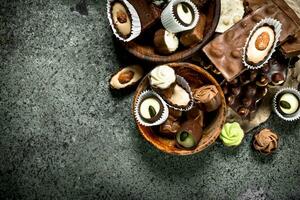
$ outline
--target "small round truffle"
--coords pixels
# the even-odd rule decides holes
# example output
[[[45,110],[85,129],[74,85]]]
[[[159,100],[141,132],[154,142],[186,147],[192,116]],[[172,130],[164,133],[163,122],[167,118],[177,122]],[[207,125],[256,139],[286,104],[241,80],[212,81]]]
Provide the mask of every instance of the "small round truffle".
[[[276,150],[278,146],[278,142],[279,138],[277,134],[273,132],[269,129],[264,129],[259,132],[260,133],[255,134],[253,143],[253,147],[258,151],[264,154],[270,154]]]
[[[272,80],[272,84],[275,85],[280,85],[284,83],[285,79],[284,75],[282,74],[284,73],[276,72],[278,73],[274,73],[271,78]]]

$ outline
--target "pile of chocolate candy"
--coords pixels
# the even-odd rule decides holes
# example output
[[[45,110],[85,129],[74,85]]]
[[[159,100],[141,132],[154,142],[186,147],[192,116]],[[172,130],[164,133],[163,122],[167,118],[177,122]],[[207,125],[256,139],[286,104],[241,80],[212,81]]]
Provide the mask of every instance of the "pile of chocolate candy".
[[[135,40],[143,40],[151,46],[157,54],[164,55],[169,55],[180,49],[185,49],[195,45],[200,42],[203,38],[206,26],[206,13],[201,11],[205,9],[206,0],[183,0],[161,1],[139,0],[122,0],[118,1],[114,0],[108,0],[107,7],[107,13],[110,24],[115,35],[118,39],[124,42],[129,42]]]
[[[243,120],[253,120],[262,101],[268,94],[269,90],[274,88],[279,90],[273,98],[273,110],[282,120],[293,121],[300,119],[300,92],[293,88],[281,88],[287,79],[289,68],[292,68],[299,59],[300,49],[300,20],[296,13],[282,0],[221,0],[221,9],[219,22],[216,28],[214,37],[203,48],[197,59],[201,65],[205,69],[218,80],[221,86],[228,106],[232,108]],[[132,41],[151,35],[151,44],[159,54],[166,55],[174,53],[181,46],[187,48],[199,43],[203,38],[207,29],[206,24],[206,17],[202,9],[211,2],[204,0],[108,0],[108,17],[115,36],[124,42]],[[155,86],[161,84],[172,78],[176,83],[177,78],[169,73],[161,81],[157,75],[162,71],[162,65],[152,71],[149,76],[150,86],[155,93],[151,95],[152,100],[147,101],[148,107],[144,109],[140,101],[139,110],[135,114],[140,116],[139,121],[146,126],[153,123],[160,126],[160,133],[171,134],[175,133],[179,146],[184,147],[180,142],[180,138],[189,140],[189,131],[179,131],[182,127],[177,120],[182,115],[181,111],[193,109],[192,103],[196,103],[202,112],[210,112],[210,106],[201,107],[197,99],[197,94],[204,96],[203,91],[193,91],[184,84],[180,84],[180,88],[168,85],[168,89],[172,88],[170,95],[165,89],[160,90]],[[254,148],[263,153],[271,153],[277,148],[278,136],[269,129],[265,129],[256,135],[253,144]],[[224,125],[220,138],[226,146],[236,146],[241,143],[244,133],[238,123],[228,123]],[[115,87],[116,83],[111,83],[112,88],[116,89],[127,88],[126,81],[136,83],[143,77],[142,70],[127,70],[122,78],[118,72],[112,80],[126,79],[124,87]],[[199,119],[199,125],[203,124],[203,116],[192,111],[187,117],[191,116],[195,119]],[[194,139],[188,142],[187,148],[194,148],[198,137],[191,137]],[[166,116],[161,112],[164,108],[165,103],[171,106]],[[137,72],[139,73],[136,79],[132,79]],[[147,116],[152,120],[157,120],[147,122]],[[163,118],[163,123],[155,123]],[[183,103],[177,106],[174,101]],[[157,114],[161,115],[159,119],[155,118]],[[214,91],[211,87],[208,91]],[[183,109],[178,112],[176,109]],[[151,110],[147,108],[151,105]]]

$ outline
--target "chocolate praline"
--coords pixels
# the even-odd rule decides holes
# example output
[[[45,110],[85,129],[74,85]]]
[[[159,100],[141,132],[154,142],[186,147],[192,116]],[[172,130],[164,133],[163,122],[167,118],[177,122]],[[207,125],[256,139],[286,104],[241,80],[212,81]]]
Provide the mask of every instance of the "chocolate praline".
[[[184,2],[182,2],[173,6],[173,12],[175,17],[178,21],[178,22],[184,26],[188,26],[192,24],[195,18],[195,15],[193,7],[189,4]],[[183,18],[185,17],[189,18],[192,18],[187,20],[190,22],[186,22]],[[179,13],[181,11],[184,13]],[[188,15],[186,16],[181,16],[183,15]]]
[[[132,23],[131,15],[130,15],[127,7],[123,2],[119,1],[116,1],[111,4],[111,8],[110,12],[111,14],[111,18],[113,22],[113,25],[120,36],[121,36],[125,39],[129,37],[131,35]]]
[[[253,66],[258,66],[264,63],[268,57],[274,45],[275,38],[275,34],[274,27],[270,25],[266,24],[262,26],[253,31],[252,35],[250,35],[248,43],[246,44],[245,59],[246,63],[247,63]]]
[[[283,116],[287,116],[292,115],[297,112],[300,108],[300,100],[296,95],[286,92],[288,93],[284,93],[278,96],[277,99],[278,110]]]
[[[272,80],[272,84],[275,85],[279,85],[283,84],[285,79],[283,73],[277,72],[278,73],[274,73],[271,78]]]
[[[153,95],[142,100],[139,106],[139,109],[138,109],[140,117],[147,122],[151,123],[156,121],[161,117],[163,110],[163,105],[159,98]]]

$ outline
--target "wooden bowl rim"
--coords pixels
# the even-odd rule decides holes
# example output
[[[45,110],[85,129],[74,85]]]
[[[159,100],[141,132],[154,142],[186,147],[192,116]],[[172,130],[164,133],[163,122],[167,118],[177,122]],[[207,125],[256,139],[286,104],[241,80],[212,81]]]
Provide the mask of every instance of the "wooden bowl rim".
[[[218,24],[220,16],[221,3],[219,2],[222,0],[215,0],[215,3],[214,16],[211,28],[206,34],[202,41],[198,44],[190,48],[183,51],[177,52],[173,54],[169,55],[159,55],[155,56],[145,55],[131,47],[131,45],[126,45],[126,43],[120,41],[121,43],[128,52],[140,59],[145,60],[151,62],[160,63],[164,63],[180,61],[185,60],[189,58],[197,51],[205,45],[206,45],[209,40],[213,35]]]
[[[143,126],[138,123],[134,117],[134,120],[138,128],[139,132],[143,137],[145,139],[151,144],[163,152],[175,155],[189,155],[197,153],[202,151],[215,142],[219,136],[221,132],[221,129],[213,135],[206,142],[199,146],[199,145],[194,149],[190,150],[184,149],[180,149],[178,148],[174,150],[168,150],[164,148],[156,142],[152,140],[150,136],[142,131]],[[219,118],[221,119],[219,123],[221,127],[224,125],[226,118],[227,105],[225,99],[221,86],[219,84],[212,75],[210,75],[207,71],[200,67],[194,64],[186,62],[179,62],[174,63],[168,63],[167,65],[171,66],[172,68],[181,67],[187,67],[192,69],[203,75],[208,78],[208,80],[214,84],[217,88],[221,95],[221,102],[220,114]],[[141,81],[138,86],[135,93],[132,104],[132,114],[134,115],[134,107],[138,97],[142,90],[141,88],[143,83],[147,77],[147,74]]]

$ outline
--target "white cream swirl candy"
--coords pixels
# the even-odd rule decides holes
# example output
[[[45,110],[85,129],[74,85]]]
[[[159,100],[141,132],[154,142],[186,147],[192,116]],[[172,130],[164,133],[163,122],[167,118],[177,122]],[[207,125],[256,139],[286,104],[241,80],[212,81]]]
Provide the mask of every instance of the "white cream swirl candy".
[[[172,68],[167,65],[162,65],[153,69],[150,73],[150,85],[153,87],[161,89],[166,89],[170,87],[176,80],[176,77],[175,72]]]

